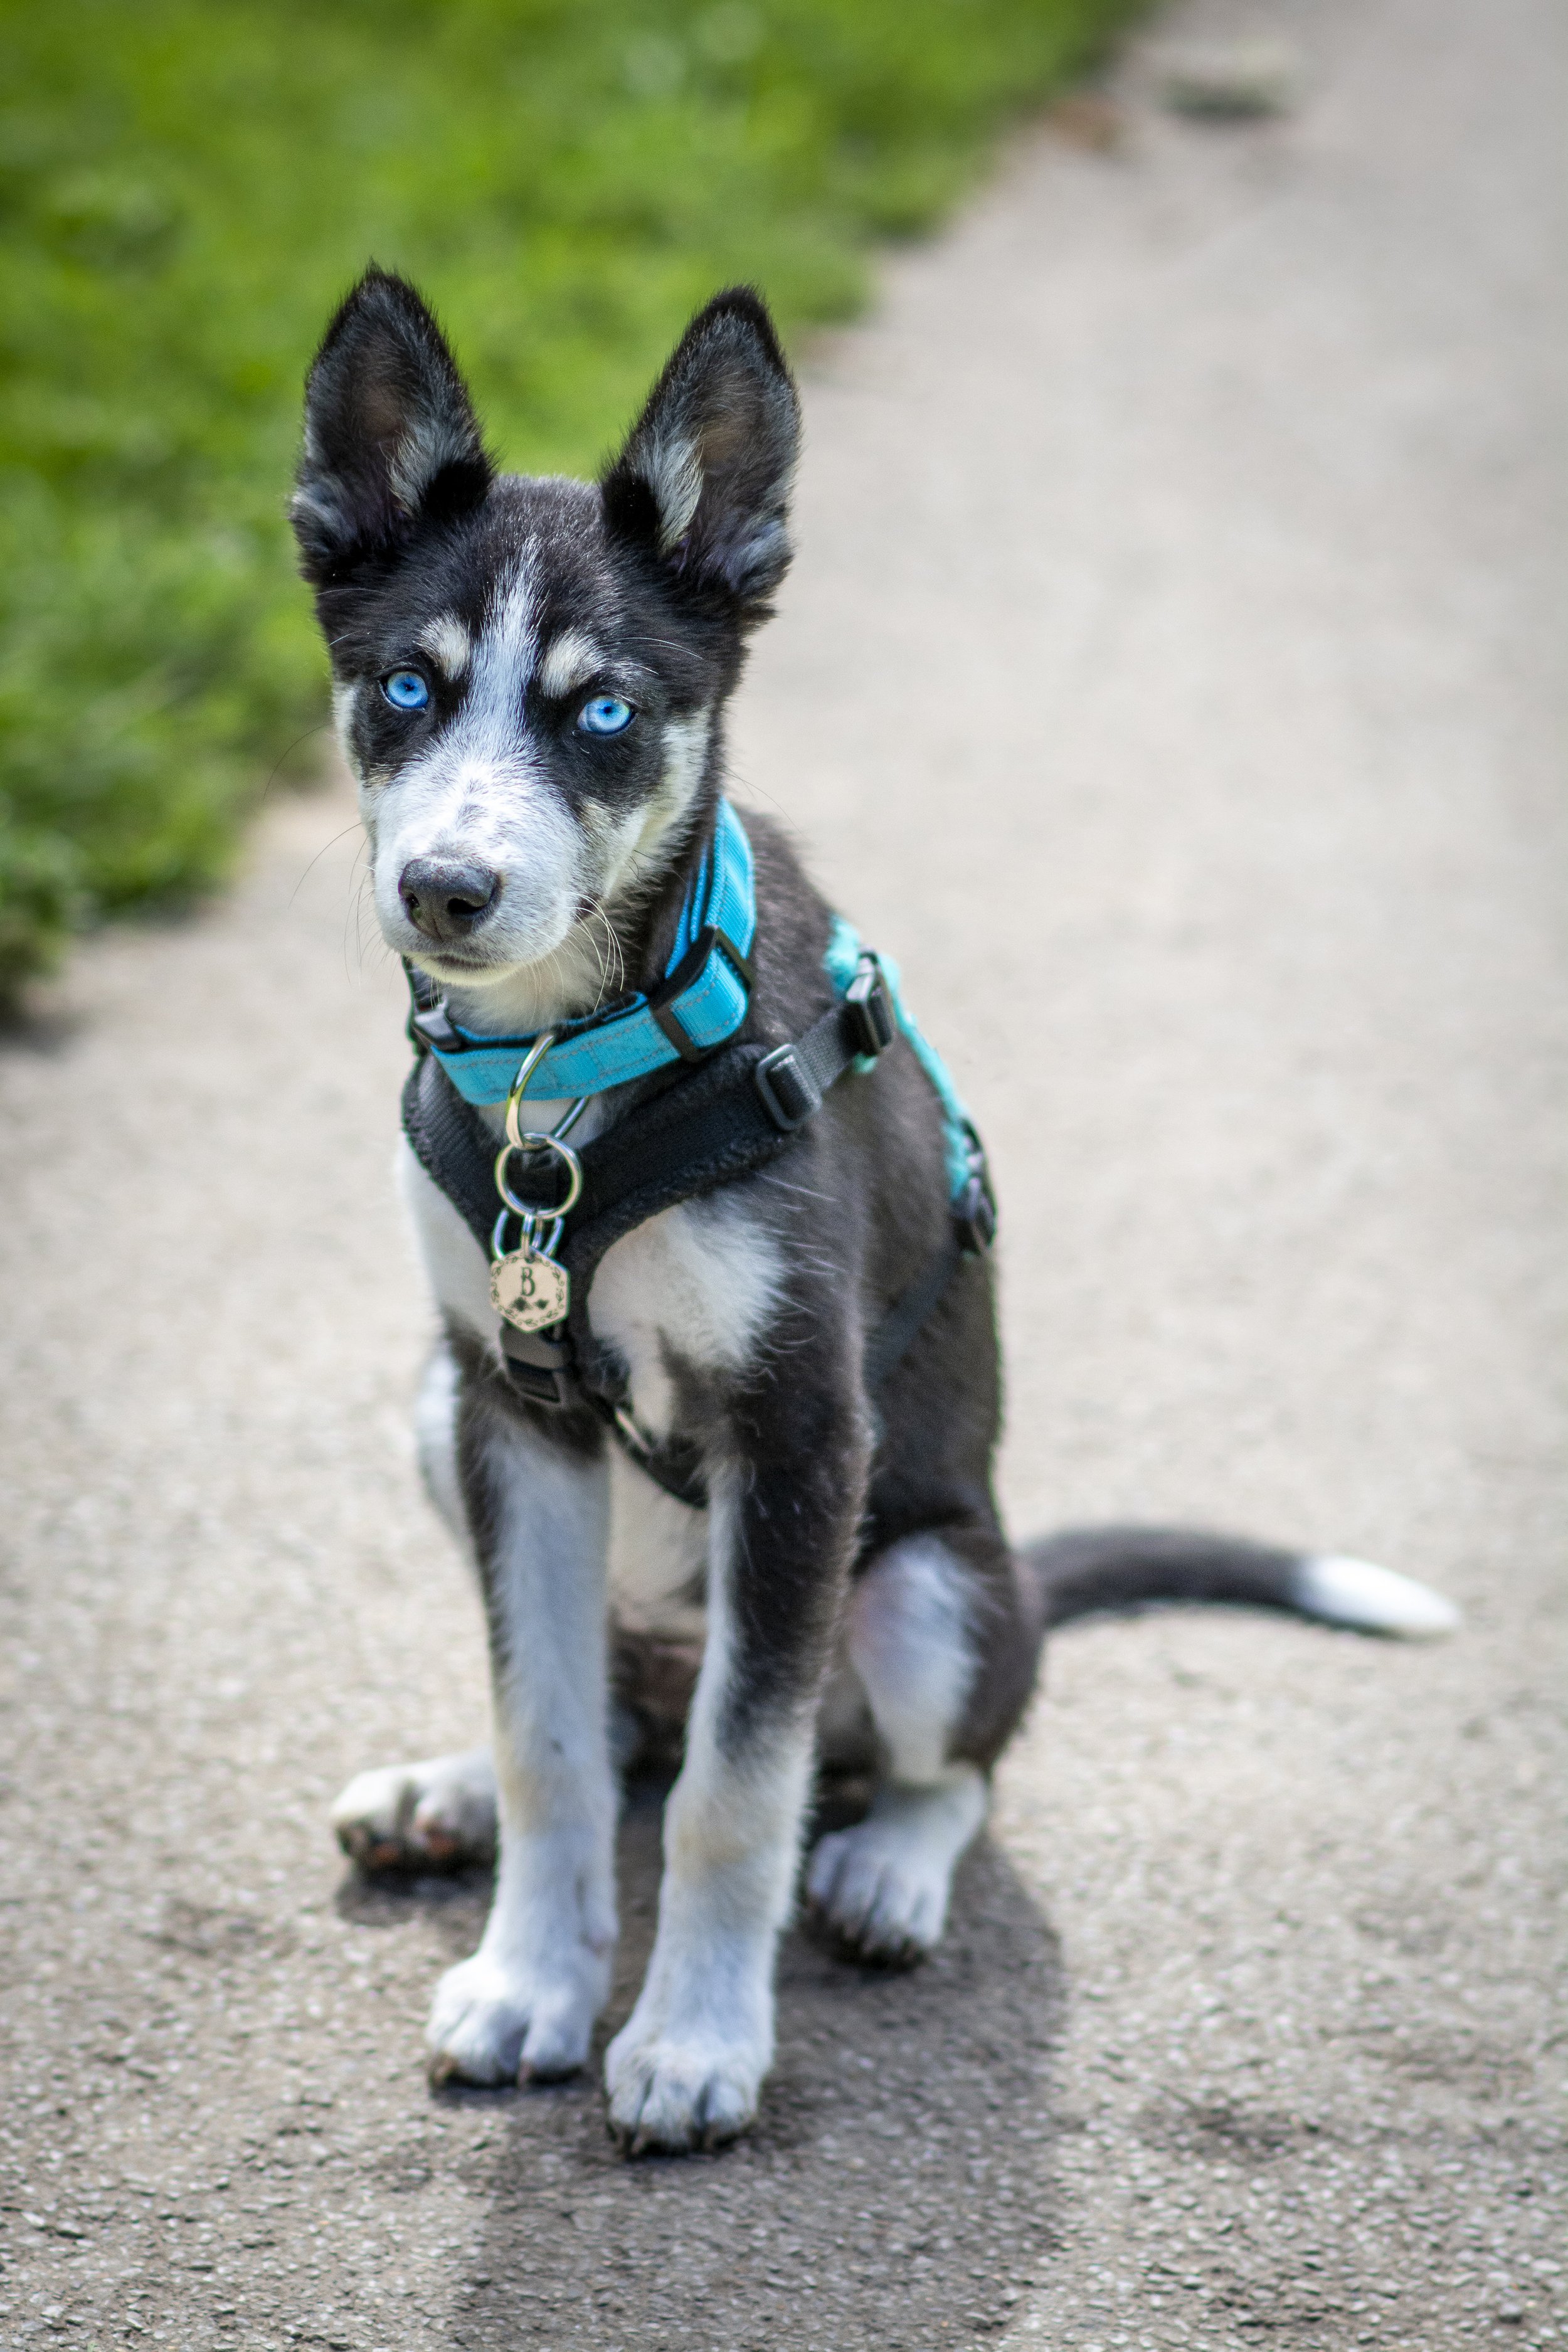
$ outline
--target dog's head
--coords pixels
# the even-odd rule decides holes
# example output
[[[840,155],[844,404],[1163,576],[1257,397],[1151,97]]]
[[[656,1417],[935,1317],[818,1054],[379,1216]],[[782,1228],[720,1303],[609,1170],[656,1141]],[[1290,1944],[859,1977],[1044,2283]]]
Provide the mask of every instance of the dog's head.
[[[373,269],[334,318],[310,372],[293,523],[331,654],[339,734],[361,787],[376,911],[385,940],[466,1003],[510,1021],[552,1018],[602,985],[606,935],[595,915],[630,903],[662,872],[711,802],[718,711],[737,677],[745,632],[763,616],[789,561],[785,510],[799,434],[795,393],[763,304],[744,289],[721,294],[691,322],[621,452],[596,484],[498,475],[486,453],[468,394],[434,319],[405,281]]]

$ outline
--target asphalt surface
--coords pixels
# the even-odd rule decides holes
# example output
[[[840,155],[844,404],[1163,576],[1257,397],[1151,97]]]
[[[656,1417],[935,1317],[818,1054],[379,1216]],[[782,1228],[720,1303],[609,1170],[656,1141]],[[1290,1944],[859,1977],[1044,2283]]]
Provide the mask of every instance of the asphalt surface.
[[[431,2094],[419,2034],[435,1974],[478,1933],[482,1884],[366,1889],[332,1852],[324,1809],[356,1768],[471,1742],[482,1717],[480,1633],[463,1572],[416,1492],[406,1410],[427,1319],[387,1182],[403,1053],[395,979],[364,940],[342,796],[278,806],[234,897],[187,925],[96,940],[5,1053],[4,1796],[0,2343],[731,2348],[1553,2345],[1567,2340],[1562,2084],[1563,1158],[1568,326],[1563,255],[1568,35],[1552,0],[1322,0],[1271,12],[1306,59],[1300,107],[1285,121],[1216,127],[1162,115],[1136,50],[1103,110],[1034,133],[951,236],[891,265],[880,312],[812,364],[798,570],[743,695],[735,762],[746,793],[789,815],[866,935],[895,954],[988,1133],[1001,1188],[1011,1401],[1005,1489],[1018,1528],[1131,1516],[1204,1521],[1356,1551],[1433,1580],[1468,1612],[1458,1639],[1415,1650],[1223,1612],[1159,1613],[1063,1633],[937,1960],[910,1979],[859,1974],[793,1940],[783,1962],[780,2062],[754,2137],[721,2158],[625,2166],[604,2138],[597,2089]],[[650,1932],[658,1791],[628,1809],[619,2022]]]

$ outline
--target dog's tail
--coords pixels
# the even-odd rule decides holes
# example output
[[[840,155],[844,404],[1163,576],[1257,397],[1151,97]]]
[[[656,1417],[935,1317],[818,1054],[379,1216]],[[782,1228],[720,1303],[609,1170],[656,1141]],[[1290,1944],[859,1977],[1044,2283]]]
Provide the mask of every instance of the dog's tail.
[[[1384,1567],[1344,1555],[1303,1553],[1226,1536],[1161,1528],[1113,1527],[1067,1530],[1021,1546],[1021,1559],[1038,1584],[1047,1628],[1093,1612],[1176,1600],[1270,1607],[1367,1633],[1413,1639],[1433,1639],[1453,1631],[1460,1622],[1459,1610],[1431,1588]]]

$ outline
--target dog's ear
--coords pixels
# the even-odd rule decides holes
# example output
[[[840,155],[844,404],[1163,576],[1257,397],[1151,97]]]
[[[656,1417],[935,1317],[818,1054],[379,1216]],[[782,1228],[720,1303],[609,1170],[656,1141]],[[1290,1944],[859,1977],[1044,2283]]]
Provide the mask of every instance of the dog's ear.
[[[418,520],[466,511],[482,500],[492,478],[471,403],[450,352],[430,311],[408,282],[372,267],[342,304],[327,331],[306,384],[304,444],[290,514],[307,576],[321,586],[365,555],[394,547]]]
[[[681,580],[733,599],[743,622],[764,617],[768,596],[782,580],[792,554],[786,530],[788,499],[799,440],[799,411],[795,389],[765,305],[752,290],[738,287],[718,295],[689,324],[622,450],[601,478],[606,520],[612,533],[645,545]]]

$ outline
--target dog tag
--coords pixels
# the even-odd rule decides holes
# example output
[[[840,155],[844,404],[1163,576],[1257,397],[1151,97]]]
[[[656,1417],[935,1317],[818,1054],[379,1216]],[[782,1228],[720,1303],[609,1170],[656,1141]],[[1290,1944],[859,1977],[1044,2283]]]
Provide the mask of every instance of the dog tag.
[[[493,1263],[490,1271],[490,1296],[495,1309],[515,1328],[525,1332],[540,1331],[559,1323],[566,1314],[570,1293],[570,1278],[566,1269],[539,1251],[524,1248],[510,1253]]]

